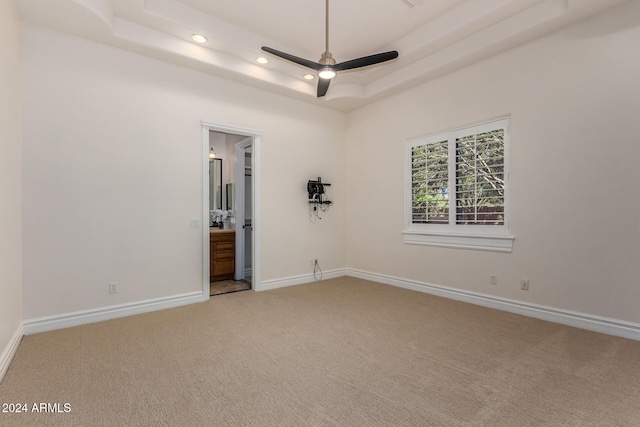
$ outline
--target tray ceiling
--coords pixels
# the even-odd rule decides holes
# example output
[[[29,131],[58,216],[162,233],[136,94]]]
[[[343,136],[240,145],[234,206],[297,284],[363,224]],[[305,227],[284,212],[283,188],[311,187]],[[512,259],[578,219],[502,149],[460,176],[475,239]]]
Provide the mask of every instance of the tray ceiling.
[[[348,111],[534,39],[626,1],[622,0],[331,0],[330,5],[330,50],[338,62],[388,50],[398,50],[398,60],[362,69],[340,73],[333,81],[326,98],[316,99],[317,80],[307,81],[302,77],[310,70],[264,53],[259,49],[265,45],[314,61],[318,60],[325,48],[325,0],[245,0],[223,1],[198,0],[22,0],[17,0],[21,15],[25,21],[128,50],[190,68],[338,110]],[[201,45],[192,40],[192,34],[204,34],[208,41]],[[263,65],[256,62],[259,56],[266,56],[269,62]]]

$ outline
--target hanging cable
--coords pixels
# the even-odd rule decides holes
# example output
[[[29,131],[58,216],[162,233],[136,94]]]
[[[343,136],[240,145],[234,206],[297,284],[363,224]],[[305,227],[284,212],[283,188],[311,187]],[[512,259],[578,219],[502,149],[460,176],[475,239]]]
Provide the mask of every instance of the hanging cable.
[[[316,206],[310,203],[308,204],[309,212],[309,219],[312,224],[315,224],[317,221],[317,219],[321,219],[318,215],[316,210]]]
[[[314,265],[314,279],[317,280],[322,280],[322,276],[323,274],[318,262],[318,261],[316,258]],[[318,275],[319,273],[319,277],[318,279]]]

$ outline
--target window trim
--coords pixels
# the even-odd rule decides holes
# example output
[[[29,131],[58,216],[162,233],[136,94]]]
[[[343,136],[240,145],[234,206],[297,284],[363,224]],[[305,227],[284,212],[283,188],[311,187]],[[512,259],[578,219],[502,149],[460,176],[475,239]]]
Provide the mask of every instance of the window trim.
[[[405,149],[405,229],[403,233],[404,244],[411,244],[501,252],[511,252],[515,237],[510,234],[509,229],[510,218],[509,199],[510,184],[509,179],[510,116],[439,133],[407,139]],[[455,205],[453,208],[454,224],[414,224],[412,218],[412,169],[411,158],[412,148],[418,145],[445,140],[455,144],[455,139],[460,137],[502,128],[504,130],[504,176],[505,182],[504,205],[504,225],[471,225],[455,224]],[[449,156],[449,168],[455,168],[455,163]],[[453,210],[450,205],[450,215]]]

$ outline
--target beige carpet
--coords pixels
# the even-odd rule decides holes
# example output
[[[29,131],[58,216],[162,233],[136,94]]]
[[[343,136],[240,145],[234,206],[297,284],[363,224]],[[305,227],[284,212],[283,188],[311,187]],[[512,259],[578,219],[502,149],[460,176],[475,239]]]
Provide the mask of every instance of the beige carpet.
[[[1,403],[69,403],[71,413],[0,413],[0,426],[508,426],[640,426],[640,342],[598,334],[352,278],[343,278],[263,292],[241,292],[218,296],[205,303],[25,337],[0,387]]]

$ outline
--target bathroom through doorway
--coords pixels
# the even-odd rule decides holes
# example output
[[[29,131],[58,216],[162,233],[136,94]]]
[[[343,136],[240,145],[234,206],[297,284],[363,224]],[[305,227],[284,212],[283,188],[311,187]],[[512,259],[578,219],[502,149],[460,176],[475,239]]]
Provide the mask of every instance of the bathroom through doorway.
[[[207,187],[205,204],[207,209],[206,221],[210,227],[203,235],[203,252],[209,256],[203,256],[205,283],[205,290],[211,296],[257,288],[259,268],[256,262],[256,246],[259,236],[256,221],[259,217],[259,205],[256,201],[256,152],[258,135],[246,130],[212,125],[203,123],[206,154]]]

